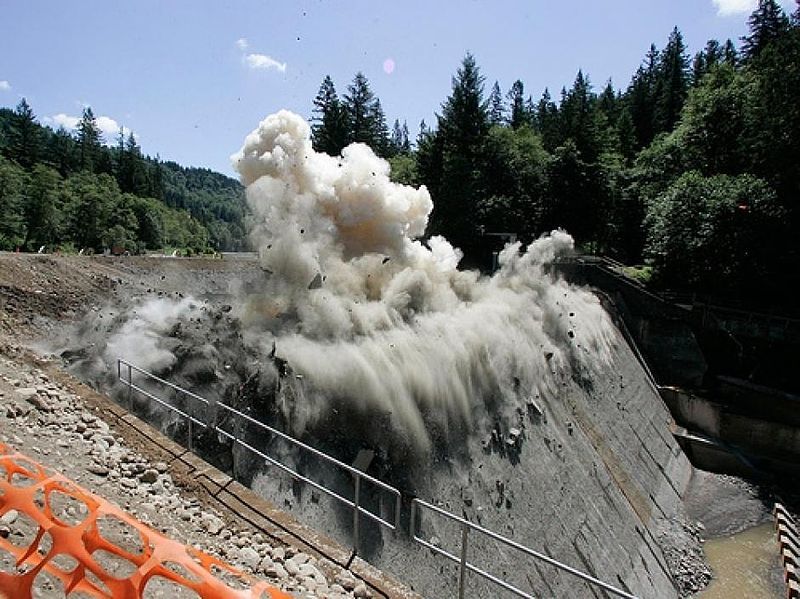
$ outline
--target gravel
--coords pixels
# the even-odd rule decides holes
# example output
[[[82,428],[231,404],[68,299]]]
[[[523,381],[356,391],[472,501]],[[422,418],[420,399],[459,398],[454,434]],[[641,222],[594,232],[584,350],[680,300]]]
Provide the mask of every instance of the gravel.
[[[349,597],[372,597],[371,591],[349,572],[326,560],[319,560],[290,546],[282,545],[239,522],[230,522],[225,515],[203,505],[192,493],[176,485],[165,462],[151,463],[147,457],[130,449],[102,417],[89,409],[82,398],[60,384],[50,381],[45,373],[22,360],[20,347],[0,341],[0,441],[74,480],[87,489],[117,504],[143,522],[171,537],[222,559],[234,566],[269,581],[276,586],[300,598],[319,597],[334,599]],[[19,525],[24,519],[9,511],[0,518],[0,537],[17,537],[24,534]],[[43,598],[62,597],[62,592],[47,584],[36,590],[35,596]],[[0,571],[10,571],[13,567],[6,554],[0,552]],[[131,539],[121,534],[109,540],[130,549]]]

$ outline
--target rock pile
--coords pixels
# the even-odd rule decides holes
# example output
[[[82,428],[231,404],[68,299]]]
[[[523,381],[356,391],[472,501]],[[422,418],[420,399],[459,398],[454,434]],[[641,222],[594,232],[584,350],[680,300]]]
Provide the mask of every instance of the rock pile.
[[[260,532],[226,521],[223,515],[207,507],[177,486],[169,472],[169,466],[162,462],[151,463],[147,458],[127,448],[124,442],[99,415],[87,409],[81,398],[35,369],[2,357],[0,361],[0,419],[6,419],[0,428],[0,439],[18,450],[74,479],[84,486],[118,504],[141,521],[169,536],[196,547],[243,570],[271,581],[276,586],[301,598],[319,597],[333,599],[372,597],[371,591],[348,571],[326,560],[319,560],[290,546],[283,546]],[[24,534],[17,526],[17,513],[8,512],[0,520],[0,534],[5,537]],[[125,547],[126,539],[122,536],[110,540]]]

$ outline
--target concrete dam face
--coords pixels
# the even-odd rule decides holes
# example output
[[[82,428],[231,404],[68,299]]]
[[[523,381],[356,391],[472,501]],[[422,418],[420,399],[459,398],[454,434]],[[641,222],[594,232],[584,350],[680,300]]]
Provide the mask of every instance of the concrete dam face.
[[[699,556],[699,542],[685,531],[681,498],[692,474],[691,465],[672,436],[670,414],[621,336],[616,338],[612,362],[603,374],[587,379],[562,372],[558,390],[552,397],[541,397],[521,408],[509,427],[489,420],[462,441],[450,457],[439,459],[416,471],[417,479],[402,481],[406,490],[454,513],[546,554],[639,597],[677,597],[686,595],[691,581],[680,579],[688,555]],[[421,546],[373,526],[361,548],[363,557],[406,581],[425,596],[453,596],[458,569]],[[540,597],[603,597],[604,592],[546,564],[530,559],[477,534],[469,539],[469,559],[473,563]],[[349,539],[349,513],[322,499],[319,503],[309,501],[308,493],[298,501],[289,486],[275,483],[272,472],[256,476],[252,486],[269,497],[283,498],[302,519],[340,529],[340,538]],[[457,555],[461,539],[460,528],[442,519],[423,517],[418,535]],[[504,596],[500,588],[484,584],[474,575],[466,587],[475,597]]]
[[[122,358],[213,401],[222,401],[303,441],[401,490],[404,500],[399,535],[364,523],[358,554],[394,574],[426,596],[453,596],[455,568],[408,537],[410,497],[420,498],[639,597],[680,597],[692,591],[693,560],[699,560],[699,543],[684,524],[681,499],[692,473],[690,464],[671,435],[671,415],[597,296],[551,272],[550,263],[573,250],[572,237],[558,230],[524,247],[512,243],[499,255],[499,270],[491,277],[457,269],[461,253],[440,236],[421,241],[433,206],[428,191],[391,183],[388,165],[364,145],[354,144],[336,158],[313,152],[306,122],[284,110],[263,120],[233,159],[247,187],[257,259],[209,291],[205,281],[182,275],[179,292],[98,309],[75,331],[73,347],[62,353],[82,377],[117,393],[116,360]],[[209,435],[197,439],[198,450],[248,481],[252,487],[307,521],[348,538],[352,525],[351,511],[283,478],[223,439]],[[526,558],[476,533],[469,538],[468,561],[540,597],[603,597],[607,593],[543,562]],[[353,483],[254,431],[242,430],[247,442],[290,463],[306,475],[342,489]],[[462,535],[459,528],[426,512],[412,528],[430,544],[458,555]],[[499,589],[470,574],[466,589],[478,597],[501,596]],[[180,431],[181,423],[155,410],[166,430]],[[366,494],[364,501],[382,512],[388,508],[378,495]]]

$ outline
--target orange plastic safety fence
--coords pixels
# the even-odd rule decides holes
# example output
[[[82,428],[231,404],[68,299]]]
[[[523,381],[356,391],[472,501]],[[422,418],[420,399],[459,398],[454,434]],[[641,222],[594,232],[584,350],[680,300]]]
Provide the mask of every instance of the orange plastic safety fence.
[[[82,488],[62,475],[46,471],[40,464],[0,443],[0,517],[12,509],[33,522],[31,529],[38,528],[31,542],[18,546],[0,537],[0,555],[4,551],[12,555],[16,565],[11,572],[0,571],[0,598],[25,599],[31,597],[34,581],[42,572],[61,581],[65,596],[74,593],[90,597],[121,599],[137,599],[143,597],[148,582],[157,577],[193,591],[203,599],[253,598],[266,599],[291,599],[288,595],[261,581],[257,581],[218,559],[161,535],[102,498]],[[137,551],[129,551],[115,544],[101,534],[102,523],[114,522],[138,533]],[[212,573],[217,572],[238,583],[240,588],[234,589]],[[64,516],[56,504],[64,505],[65,501],[72,504],[71,517]],[[84,505],[85,518],[75,510],[75,503]],[[109,558],[113,564],[124,564],[127,568],[112,567],[107,570]],[[119,569],[131,570],[120,576]],[[65,560],[74,565],[64,567]]]

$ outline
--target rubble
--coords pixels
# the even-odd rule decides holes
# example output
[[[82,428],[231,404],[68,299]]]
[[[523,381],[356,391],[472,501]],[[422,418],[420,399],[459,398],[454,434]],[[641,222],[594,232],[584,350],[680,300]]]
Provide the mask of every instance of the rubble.
[[[348,571],[326,560],[320,560],[289,546],[283,546],[236,523],[226,522],[223,515],[207,507],[178,487],[164,462],[151,463],[146,457],[130,449],[102,418],[88,410],[81,398],[59,384],[51,382],[40,370],[13,360],[5,350],[0,355],[0,440],[55,469],[123,507],[142,521],[178,539],[224,559],[236,567],[246,570],[299,597],[323,597],[333,599],[372,597],[371,591]],[[0,516],[0,538],[13,538],[23,533],[19,526],[24,521],[14,509]],[[62,596],[56,589],[43,587],[36,589],[37,596],[45,598]],[[110,540],[121,545],[136,542],[121,535]]]

